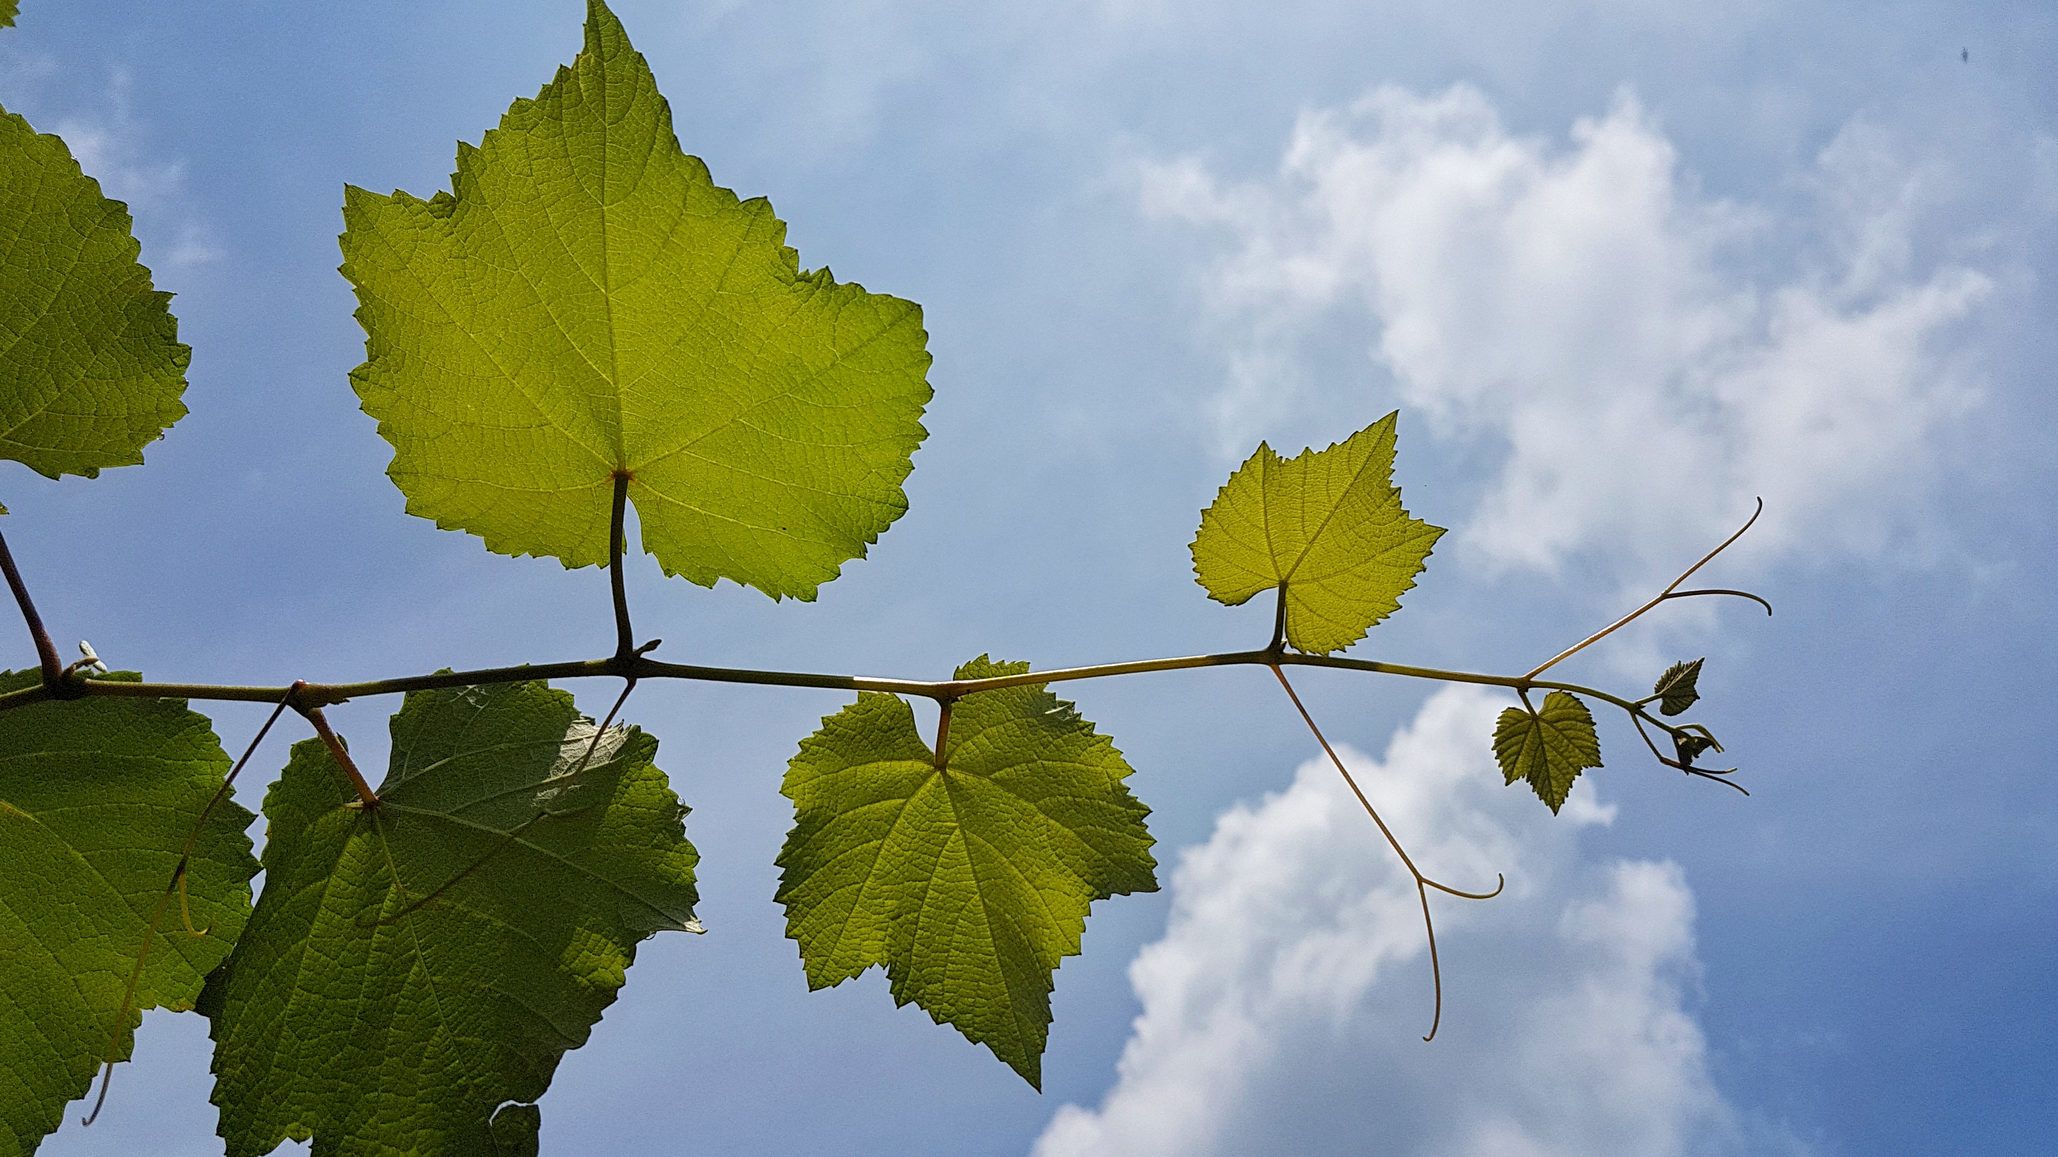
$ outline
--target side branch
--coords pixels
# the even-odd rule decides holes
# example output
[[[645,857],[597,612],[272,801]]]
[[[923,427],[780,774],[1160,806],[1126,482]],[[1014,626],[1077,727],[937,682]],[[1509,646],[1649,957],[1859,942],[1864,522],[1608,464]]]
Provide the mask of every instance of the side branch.
[[[41,619],[4,537],[0,533],[0,566],[34,643],[38,656],[42,685],[50,694],[61,694],[63,666],[53,641]]]

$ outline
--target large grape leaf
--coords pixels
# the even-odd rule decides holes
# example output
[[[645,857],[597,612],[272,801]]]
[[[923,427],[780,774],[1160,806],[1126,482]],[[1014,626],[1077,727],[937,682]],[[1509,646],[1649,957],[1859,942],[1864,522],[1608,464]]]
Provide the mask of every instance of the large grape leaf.
[[[956,702],[941,765],[917,731],[911,708],[900,697],[866,693],[801,744],[781,789],[796,805],[796,824],[777,859],[784,872],[777,898],[788,910],[788,935],[798,942],[811,988],[829,987],[877,965],[885,967],[896,1003],[915,1003],[993,1052],[1039,1089],[1054,972],[1064,956],[1077,954],[1092,901],[1157,888],[1145,808],[1123,784],[1131,770],[1109,740],[1041,685],[976,693]],[[1027,663],[997,663],[982,657],[959,668],[958,679],[1027,672]]]
[[[1560,809],[1573,783],[1583,769],[1602,766],[1594,720],[1587,706],[1574,695],[1554,690],[1545,697],[1541,710],[1533,713],[1527,706],[1507,708],[1499,716],[1494,737],[1494,751],[1508,785],[1524,779],[1554,814]]]
[[[57,136],[39,134],[22,118],[0,109],[0,457],[18,461],[49,477],[98,474],[99,469],[142,462],[142,449],[187,411],[180,402],[189,350],[176,340],[176,322],[168,308],[170,294],[154,290],[123,203],[105,198]]]
[[[1212,598],[1236,606],[1265,591],[1284,587],[1286,641],[1304,652],[1325,653],[1348,647],[1399,606],[1399,597],[1411,587],[1443,529],[1409,516],[1392,481],[1397,414],[1390,414],[1341,443],[1283,460],[1265,443],[1235,471],[1205,512],[1191,548],[1197,579]]]
[[[313,1138],[315,1154],[494,1154],[498,1143],[535,1135],[529,1114],[501,1106],[535,1102],[565,1051],[581,1045],[624,981],[638,942],[661,930],[693,929],[695,852],[682,835],[683,807],[653,763],[656,741],[635,728],[612,727],[601,736],[565,693],[532,682],[410,694],[392,721],[392,764],[375,808],[364,808],[321,742],[302,742],[266,799],[265,885],[250,926],[201,999],[216,1041],[214,1097],[230,1155],[265,1154],[284,1140]]]
[[[226,956],[250,912],[251,878],[258,867],[245,831],[253,816],[226,799],[207,812],[230,763],[205,718],[176,700],[90,698],[71,702],[45,702],[0,713],[0,1156],[30,1153],[61,1122],[65,1104],[86,1092],[103,1060],[126,1058],[142,1008],[192,1008],[205,974]],[[34,685],[41,676],[35,671],[0,674],[0,693]],[[179,858],[191,842],[182,913],[172,887]]]
[[[596,0],[590,5],[583,52],[532,100],[519,100],[477,148],[460,145],[452,192],[429,199],[346,191],[343,273],[356,285],[368,359],[352,376],[364,407],[396,450],[389,471],[414,513],[478,535],[497,553],[551,555],[573,568],[607,560],[613,479],[626,475],[646,548],[668,572],[711,587],[720,577],[807,600],[906,509],[902,486],[921,438],[929,359],[918,305],[802,270],[770,205],[714,185],[702,161],[682,153],[651,73],[611,12]]]

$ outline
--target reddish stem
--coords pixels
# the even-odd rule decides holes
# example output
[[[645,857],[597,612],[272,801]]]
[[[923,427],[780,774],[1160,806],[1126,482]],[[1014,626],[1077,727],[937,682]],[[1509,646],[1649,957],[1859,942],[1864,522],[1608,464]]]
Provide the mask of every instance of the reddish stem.
[[[375,809],[379,803],[379,798],[357,767],[340,738],[330,726],[321,708],[304,708],[300,711],[310,722],[319,737],[328,749],[333,759],[350,781],[359,796],[364,808]]]
[[[53,691],[57,691],[62,680],[63,666],[55,646],[34,604],[5,540],[4,535],[0,535],[0,567],[17,603],[37,650],[43,685]]]

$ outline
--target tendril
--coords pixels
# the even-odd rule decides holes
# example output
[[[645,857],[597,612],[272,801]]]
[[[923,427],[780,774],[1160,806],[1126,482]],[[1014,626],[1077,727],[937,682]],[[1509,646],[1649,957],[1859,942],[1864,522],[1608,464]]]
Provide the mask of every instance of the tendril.
[[[1742,526],[1681,573],[1655,596],[1645,603],[1537,666],[1526,675],[1525,680],[1533,680],[1553,666],[1627,625],[1668,599],[1717,594],[1746,598],[1758,603],[1771,613],[1771,605],[1761,597],[1742,591],[1723,588],[1683,591],[1678,589],[1686,580],[1743,536],[1755,523],[1764,510],[1763,499],[1759,498],[1753,513]]]
[[[1428,895],[1430,887],[1462,899],[1485,900],[1498,896],[1504,888],[1506,877],[1498,872],[1496,886],[1489,892],[1465,891],[1432,879],[1420,870],[1366,795],[1329,742],[1285,675],[1282,667],[1275,663],[1270,668],[1322,749],[1412,877],[1421,903],[1431,963],[1433,991],[1433,1016],[1430,1031],[1422,1038],[1425,1042],[1433,1040],[1440,1025],[1442,1002],[1440,963]]]

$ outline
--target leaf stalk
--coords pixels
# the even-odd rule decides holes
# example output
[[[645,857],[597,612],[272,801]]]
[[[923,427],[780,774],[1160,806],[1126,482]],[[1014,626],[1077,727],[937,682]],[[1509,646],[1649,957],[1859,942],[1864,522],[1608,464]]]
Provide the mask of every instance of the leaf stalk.
[[[310,707],[296,701],[295,706],[310,723],[328,750],[333,760],[354,788],[364,809],[373,810],[379,806],[380,800],[356,765],[342,741],[330,725],[320,707]],[[295,687],[305,687],[303,683]]]

